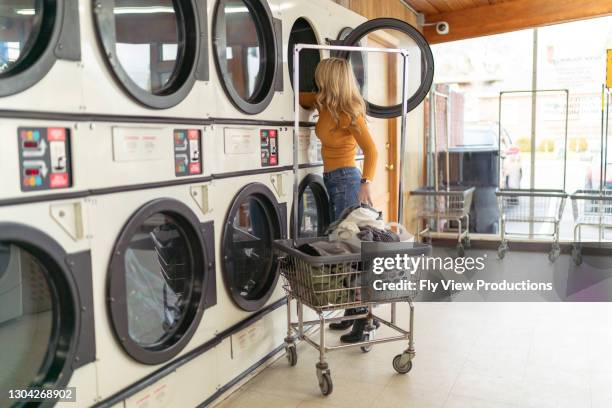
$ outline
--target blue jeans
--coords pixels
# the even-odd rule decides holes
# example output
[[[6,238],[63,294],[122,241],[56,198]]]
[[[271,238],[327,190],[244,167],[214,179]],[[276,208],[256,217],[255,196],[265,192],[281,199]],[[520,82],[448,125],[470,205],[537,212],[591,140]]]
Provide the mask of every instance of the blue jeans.
[[[359,205],[359,194],[361,183],[361,173],[359,169],[355,167],[344,167],[323,174],[325,186],[328,192],[330,200],[330,217],[332,222],[339,218],[344,209],[355,205]]]

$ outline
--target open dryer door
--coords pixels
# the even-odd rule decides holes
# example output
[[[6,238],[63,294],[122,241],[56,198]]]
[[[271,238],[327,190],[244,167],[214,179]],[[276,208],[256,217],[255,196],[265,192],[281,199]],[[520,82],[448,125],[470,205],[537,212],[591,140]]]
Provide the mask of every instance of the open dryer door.
[[[413,26],[403,21],[392,18],[377,18],[366,22],[354,28],[344,39],[341,45],[348,46],[370,46],[376,37],[383,38],[389,38],[395,48],[407,48],[410,52],[409,62],[413,68],[415,60],[420,62],[420,69],[417,77],[409,71],[408,76],[409,95],[407,99],[408,113],[422,102],[430,90],[433,81],[434,69],[433,55],[428,43],[421,33]],[[401,90],[397,90],[395,97],[397,103],[389,104],[368,97],[367,90],[363,93],[366,101],[368,115],[379,118],[391,118],[400,116],[402,108],[401,97]],[[364,74],[358,70],[365,70],[367,87],[377,86],[376,81],[381,81],[381,78],[368,78],[367,65],[376,63],[375,55],[370,55],[365,67],[354,67],[356,77]],[[334,53],[335,55],[346,59],[350,59],[350,52],[343,51]],[[399,68],[398,72],[401,76],[401,59],[397,58],[396,62]],[[396,78],[395,81],[398,85],[402,82]]]

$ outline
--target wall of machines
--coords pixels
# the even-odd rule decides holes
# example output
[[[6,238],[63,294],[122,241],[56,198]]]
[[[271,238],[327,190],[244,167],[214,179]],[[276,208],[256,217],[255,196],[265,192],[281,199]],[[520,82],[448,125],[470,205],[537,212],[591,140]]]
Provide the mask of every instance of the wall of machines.
[[[266,0],[56,0],[8,0],[0,5],[0,180],[0,367],[0,390],[30,386],[76,387],[78,406],[195,406],[208,404],[250,370],[280,350],[286,330],[285,304],[270,241],[288,236],[292,204],[293,94],[288,64],[292,43],[336,40],[343,29],[363,26],[365,19],[329,1]],[[313,130],[305,129],[300,137],[301,179],[300,234],[319,234],[329,220],[325,190],[317,173],[322,171]],[[322,54],[311,53],[303,61],[303,87],[313,87],[312,72]],[[302,112],[304,122],[312,120],[308,112]]]

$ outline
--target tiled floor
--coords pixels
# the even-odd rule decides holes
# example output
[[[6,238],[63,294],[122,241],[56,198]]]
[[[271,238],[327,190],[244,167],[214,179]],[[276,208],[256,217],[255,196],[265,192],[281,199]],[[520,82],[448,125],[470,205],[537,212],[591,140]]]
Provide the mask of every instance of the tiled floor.
[[[221,404],[222,408],[295,407],[305,408],[330,407],[360,408],[364,407],[467,408],[512,407],[555,408],[612,407],[612,304],[592,303],[418,303],[416,307],[416,356],[412,371],[406,375],[395,374],[390,361],[406,345],[396,342],[376,346],[369,354],[363,354],[358,348],[329,353],[329,361],[334,387],[334,393],[326,398],[320,395],[315,373],[315,365],[318,355],[312,347],[302,343],[298,348],[299,360],[296,367],[289,367],[285,358],[279,360],[254,378]],[[400,308],[401,321],[407,321],[406,308]],[[386,311],[382,307],[376,310],[384,315]]]

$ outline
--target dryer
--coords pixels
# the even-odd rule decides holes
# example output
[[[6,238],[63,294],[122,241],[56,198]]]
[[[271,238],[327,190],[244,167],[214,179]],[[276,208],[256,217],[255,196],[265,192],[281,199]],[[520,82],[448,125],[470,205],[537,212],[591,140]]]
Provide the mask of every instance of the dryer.
[[[216,304],[214,222],[208,208],[207,190],[210,183],[210,172],[206,164],[207,156],[203,153],[205,128],[176,124],[144,125],[135,123],[118,125],[111,122],[91,123],[88,141],[91,151],[89,158],[89,196],[86,208],[90,220],[93,269],[94,306],[96,322],[98,389],[100,398],[105,399],[145,378],[173,360],[181,357],[214,337],[214,330],[198,330],[209,316],[208,309]],[[182,377],[177,373],[162,380],[166,390],[156,392],[156,400],[172,405],[172,397],[187,391],[178,384],[169,386],[167,382]],[[200,376],[202,389],[214,390],[216,386],[216,366],[208,361],[209,374]]]
[[[81,12],[83,47],[83,102],[82,111],[90,114],[121,117],[141,117],[172,118],[183,123],[198,124],[205,115],[205,105],[210,98],[204,98],[202,93],[208,80],[208,28],[206,2],[195,0],[157,0],[144,2],[137,0],[101,0],[81,2]]]
[[[0,3],[0,116],[14,117],[23,112],[33,113],[38,111],[79,113],[82,102],[81,88],[82,82],[80,31],[80,22],[78,10],[78,0],[11,0]]]
[[[93,310],[91,249],[88,237],[89,232],[84,200],[76,193],[62,195],[46,191],[57,173],[24,177],[24,171],[37,168],[25,153],[30,151],[23,141],[52,140],[51,144],[63,143],[65,157],[70,158],[74,150],[66,146],[69,129],[62,128],[60,123],[28,121],[22,124],[29,130],[23,130],[25,137],[16,133],[3,139],[3,147],[0,159],[0,171],[4,176],[0,190],[5,193],[0,199],[0,364],[2,368],[0,375],[0,406],[8,406],[7,393],[8,389],[23,389],[29,387],[47,387],[52,388],[77,387],[79,401],[90,406],[96,397],[96,351]],[[34,159],[39,163],[49,164],[49,149]],[[75,164],[74,180],[81,179],[83,173],[79,164]],[[58,153],[60,148],[53,144],[51,155]],[[34,182],[23,184],[32,177]],[[60,143],[60,134],[65,139]],[[38,134],[37,138],[27,137]]]
[[[270,245],[273,240],[288,237],[288,213],[291,203],[293,178],[290,170],[292,145],[290,128],[279,126],[213,125],[214,151],[210,153],[213,181],[210,191],[211,205],[216,225],[220,226],[216,231],[217,276],[218,302],[214,312],[203,324],[220,331],[239,325],[243,329],[224,339],[220,345],[218,353],[220,384],[228,383],[280,346],[286,332],[286,313],[281,305],[285,295],[279,280],[278,260]],[[253,324],[245,324],[257,315],[272,307],[272,311]]]

